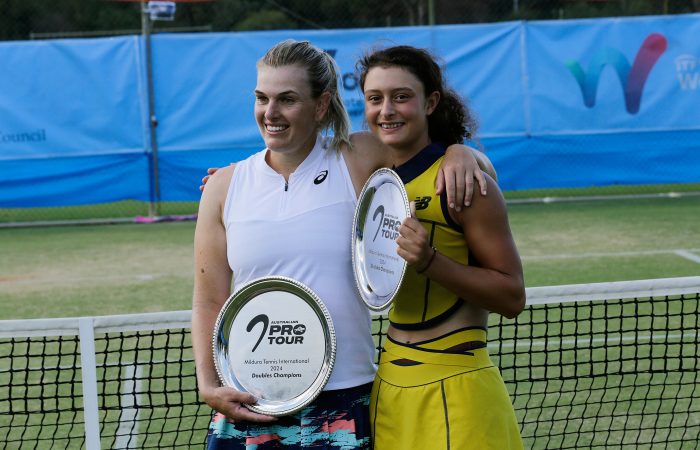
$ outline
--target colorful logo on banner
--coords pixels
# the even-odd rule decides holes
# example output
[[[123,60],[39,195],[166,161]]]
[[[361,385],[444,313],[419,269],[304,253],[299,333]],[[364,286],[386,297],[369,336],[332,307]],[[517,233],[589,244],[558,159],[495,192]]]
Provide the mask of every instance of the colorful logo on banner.
[[[667,39],[659,33],[651,33],[643,42],[636,55],[632,67],[624,55],[617,49],[608,48],[598,51],[591,60],[587,74],[577,60],[571,60],[565,63],[578,83],[583,96],[584,104],[589,108],[595,107],[596,94],[600,75],[603,69],[608,65],[612,66],[617,73],[624,93],[626,110],[630,114],[635,114],[639,111],[643,89],[649,74],[657,61],[667,48]]]

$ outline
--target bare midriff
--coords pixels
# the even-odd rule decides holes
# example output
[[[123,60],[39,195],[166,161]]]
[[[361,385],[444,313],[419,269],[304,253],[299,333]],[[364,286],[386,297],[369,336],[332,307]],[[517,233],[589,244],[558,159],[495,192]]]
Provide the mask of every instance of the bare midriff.
[[[393,339],[399,342],[409,344],[438,338],[456,330],[469,327],[476,327],[487,328],[489,311],[465,302],[460,308],[446,320],[432,327],[418,330],[403,330],[395,328],[390,325],[388,331],[388,335]]]

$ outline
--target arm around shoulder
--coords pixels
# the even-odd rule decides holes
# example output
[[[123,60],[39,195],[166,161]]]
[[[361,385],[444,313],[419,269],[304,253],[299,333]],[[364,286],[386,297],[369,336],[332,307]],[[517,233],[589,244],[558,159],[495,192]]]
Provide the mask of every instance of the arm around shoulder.
[[[384,167],[392,167],[392,162],[390,149],[386,146],[377,138],[369,132],[355,132],[350,135],[351,146],[343,146],[340,150],[344,157],[351,177],[357,194],[360,192],[364,184],[372,173],[378,169]]]
[[[510,318],[517,316],[523,309],[525,304],[525,296],[524,279],[521,261],[509,226],[505,202],[499,188],[493,179],[487,175],[489,196],[475,196],[472,206],[453,213],[453,218],[462,225],[470,257],[478,261],[478,266],[464,266],[441,254],[437,255],[425,274],[465,299],[483,308]]]
[[[496,170],[491,161],[486,154],[481,151],[474,149],[472,149],[474,155],[476,159],[481,170],[488,174],[494,181],[498,182]]]

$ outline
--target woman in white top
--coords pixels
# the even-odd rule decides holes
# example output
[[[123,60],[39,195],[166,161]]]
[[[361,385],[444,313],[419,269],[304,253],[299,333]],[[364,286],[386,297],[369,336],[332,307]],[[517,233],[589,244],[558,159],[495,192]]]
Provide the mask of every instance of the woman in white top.
[[[369,312],[356,294],[352,277],[349,238],[357,195],[370,174],[379,167],[392,166],[389,154],[381,143],[369,133],[349,134],[349,119],[338,92],[338,74],[332,58],[308,42],[284,41],[270,49],[259,62],[254,112],[266,149],[237,164],[218,170],[208,182],[201,199],[195,235],[195,279],[192,332],[199,392],[201,396],[216,412],[210,425],[208,442],[210,449],[320,448],[325,449],[369,448],[368,396],[375,371]],[[232,289],[258,277],[274,275],[294,278],[310,287],[325,303],[333,319],[338,345],[334,370],[323,392],[313,403],[294,415],[278,418],[255,413],[243,406],[257,402],[253,395],[220,385],[212,358],[211,337],[216,317]],[[470,191],[473,176],[481,176],[471,151],[463,146],[453,150],[446,178]],[[320,134],[327,129],[334,131],[331,139]]]

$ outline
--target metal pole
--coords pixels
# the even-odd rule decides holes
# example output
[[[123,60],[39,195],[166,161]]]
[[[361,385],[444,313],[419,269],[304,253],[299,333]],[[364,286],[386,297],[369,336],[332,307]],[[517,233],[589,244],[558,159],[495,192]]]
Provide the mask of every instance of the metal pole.
[[[158,162],[158,150],[157,133],[156,128],[158,124],[157,118],[155,114],[155,106],[154,87],[152,69],[151,23],[147,8],[142,6],[142,33],[144,41],[145,53],[145,59],[147,83],[149,129],[151,149],[149,163],[151,170],[151,196],[149,206],[149,216],[152,217],[158,216],[160,212],[160,192]]]
[[[435,24],[435,17],[434,0],[428,0],[428,21],[430,26],[436,25]]]
[[[83,410],[85,429],[85,445],[87,450],[100,450],[101,446],[100,437],[99,406],[97,382],[93,318],[89,317],[79,318],[79,329],[83,403]]]

